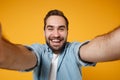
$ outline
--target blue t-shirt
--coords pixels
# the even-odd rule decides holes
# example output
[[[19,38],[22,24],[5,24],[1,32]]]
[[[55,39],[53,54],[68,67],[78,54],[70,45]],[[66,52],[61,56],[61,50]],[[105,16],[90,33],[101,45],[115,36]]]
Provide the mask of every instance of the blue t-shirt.
[[[56,80],[82,80],[81,69],[82,66],[89,66],[87,65],[91,66],[89,65],[94,66],[95,64],[96,63],[91,63],[82,61],[79,56],[79,48],[84,44],[88,42],[81,43],[79,42],[73,42],[71,43],[67,42],[63,51],[60,53],[58,61],[57,69],[57,73]],[[53,54],[52,50],[45,44],[34,44],[28,47],[31,48],[36,55],[38,62],[37,60],[37,64],[36,67],[32,70],[34,70],[33,72],[34,76],[34,80],[49,80],[49,75],[51,62]]]

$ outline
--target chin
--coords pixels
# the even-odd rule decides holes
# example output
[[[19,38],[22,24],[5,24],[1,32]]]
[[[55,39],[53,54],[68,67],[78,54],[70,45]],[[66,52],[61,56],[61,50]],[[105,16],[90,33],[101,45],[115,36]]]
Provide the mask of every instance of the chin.
[[[63,46],[59,47],[55,47],[51,46],[51,49],[54,51],[60,51],[62,47]]]
[[[60,52],[64,49],[66,42],[66,41],[60,45],[58,46],[53,45],[49,43],[46,41],[46,44],[50,47],[53,52]]]
[[[53,52],[55,52],[59,53],[63,51],[66,43],[63,43],[63,45],[57,46],[53,46],[49,47],[51,48]]]

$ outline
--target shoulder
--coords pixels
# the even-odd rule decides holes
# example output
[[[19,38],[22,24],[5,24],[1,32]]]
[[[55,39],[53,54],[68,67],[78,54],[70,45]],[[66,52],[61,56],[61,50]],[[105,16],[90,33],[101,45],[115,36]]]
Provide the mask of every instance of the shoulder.
[[[27,47],[32,50],[32,51],[37,52],[43,51],[47,49],[47,45],[45,44],[34,43],[34,44],[29,45],[25,46]]]
[[[81,42],[78,42],[74,41],[75,42],[68,42],[67,44],[69,48],[75,48],[73,47],[77,46],[81,44]]]
[[[83,45],[88,43],[90,41],[79,42],[75,41],[68,44],[71,44],[69,45],[73,47],[78,46],[80,47],[83,46]]]
[[[80,42],[75,41],[73,42],[68,42],[67,45],[67,49],[70,50],[78,51],[82,45],[83,46],[85,44],[86,44],[90,41]]]

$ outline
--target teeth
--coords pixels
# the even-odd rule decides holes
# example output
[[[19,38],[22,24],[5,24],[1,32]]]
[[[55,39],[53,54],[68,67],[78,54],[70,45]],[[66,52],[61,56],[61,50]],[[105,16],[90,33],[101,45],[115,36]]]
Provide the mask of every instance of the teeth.
[[[51,41],[55,42],[59,42],[61,40],[55,39]]]

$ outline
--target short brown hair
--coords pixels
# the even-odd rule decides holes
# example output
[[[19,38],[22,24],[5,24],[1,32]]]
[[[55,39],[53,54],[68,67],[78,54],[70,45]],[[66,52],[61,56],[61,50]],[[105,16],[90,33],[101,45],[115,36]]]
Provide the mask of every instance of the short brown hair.
[[[48,17],[56,15],[56,16],[60,16],[64,18],[66,22],[67,29],[68,31],[68,26],[69,22],[67,18],[62,11],[58,10],[54,9],[56,10],[50,10],[47,14],[44,19],[44,29],[45,31],[46,21],[48,18]]]

